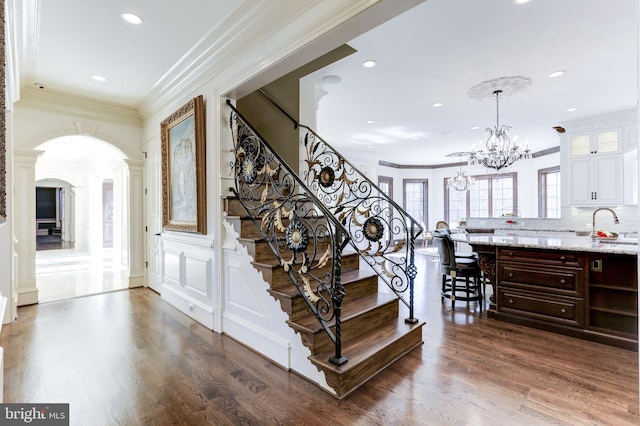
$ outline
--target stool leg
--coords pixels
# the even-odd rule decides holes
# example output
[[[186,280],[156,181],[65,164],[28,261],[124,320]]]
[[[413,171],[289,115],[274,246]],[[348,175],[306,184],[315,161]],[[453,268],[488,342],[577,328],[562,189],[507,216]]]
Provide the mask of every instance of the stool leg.
[[[452,277],[452,283],[451,281],[452,288],[451,292],[452,310],[456,309],[455,308],[455,302],[456,288],[456,284],[457,280],[456,277]]]
[[[482,286],[484,285],[480,272],[476,277],[478,296],[479,294],[479,309],[482,313],[484,302],[483,290]]]

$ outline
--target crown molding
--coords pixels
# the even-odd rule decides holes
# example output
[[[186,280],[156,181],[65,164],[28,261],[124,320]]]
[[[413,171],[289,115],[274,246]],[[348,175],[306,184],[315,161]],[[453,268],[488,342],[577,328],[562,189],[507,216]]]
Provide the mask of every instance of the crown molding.
[[[103,121],[140,128],[142,127],[142,118],[136,109],[121,105],[112,103],[51,90],[43,90],[23,88],[20,101],[16,103],[17,107],[29,108],[65,114],[80,118]]]
[[[236,99],[253,91],[341,45],[358,35],[424,1],[416,0],[393,2],[378,0],[325,0],[321,2],[305,1],[281,1],[259,2],[247,0],[235,10],[217,27],[210,32],[154,85],[149,94],[139,108],[145,122],[166,110],[205,90],[215,80],[216,96],[224,96]]]
[[[467,162],[446,163],[430,165],[403,165],[385,161],[381,160],[378,163],[378,165],[397,169],[436,169],[453,167],[466,166]],[[536,158],[560,152],[560,146],[550,148],[533,153],[531,157]]]

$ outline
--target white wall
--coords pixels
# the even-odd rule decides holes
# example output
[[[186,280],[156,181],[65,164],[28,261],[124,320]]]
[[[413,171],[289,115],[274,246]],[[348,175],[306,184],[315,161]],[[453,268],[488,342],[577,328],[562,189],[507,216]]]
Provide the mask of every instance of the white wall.
[[[427,229],[433,229],[437,221],[444,220],[444,211],[445,179],[455,175],[459,170],[459,166],[439,168],[399,168],[379,165],[376,169],[377,174],[393,178],[393,198],[399,205],[403,206],[403,179],[428,179],[428,218]],[[518,173],[518,209],[522,217],[538,217],[538,190],[537,186],[539,169],[560,166],[560,157],[559,152],[527,160],[520,161],[513,166],[513,171]],[[463,166],[461,170],[472,176],[490,174],[480,166]]]

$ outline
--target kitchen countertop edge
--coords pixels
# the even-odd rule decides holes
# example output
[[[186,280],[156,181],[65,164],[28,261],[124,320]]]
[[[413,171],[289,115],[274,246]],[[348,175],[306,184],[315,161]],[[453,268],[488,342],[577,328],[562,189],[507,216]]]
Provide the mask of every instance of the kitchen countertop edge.
[[[533,248],[551,250],[589,252],[628,255],[638,255],[638,244],[624,244],[612,242],[607,242],[591,241],[589,237],[567,236],[526,236],[483,234],[479,233],[465,234],[452,234],[453,240],[470,244],[510,247]]]

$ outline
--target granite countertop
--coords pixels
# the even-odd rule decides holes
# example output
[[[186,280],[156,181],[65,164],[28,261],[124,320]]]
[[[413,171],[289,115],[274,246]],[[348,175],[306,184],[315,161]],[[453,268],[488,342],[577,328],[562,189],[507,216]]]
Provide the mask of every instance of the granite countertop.
[[[452,240],[472,244],[511,247],[534,248],[553,250],[562,250],[584,252],[592,252],[616,254],[631,255],[638,255],[638,250],[637,239],[620,238],[616,241],[609,241],[605,242],[597,241],[594,242],[587,236],[502,236],[491,234],[483,234],[479,233],[471,234],[464,234],[452,234]]]

